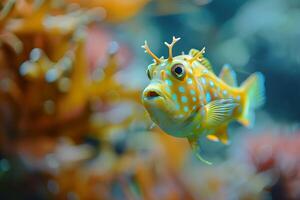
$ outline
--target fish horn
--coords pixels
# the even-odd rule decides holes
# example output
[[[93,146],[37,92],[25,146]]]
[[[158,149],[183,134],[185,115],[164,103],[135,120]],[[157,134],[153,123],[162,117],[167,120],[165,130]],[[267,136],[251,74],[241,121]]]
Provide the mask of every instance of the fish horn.
[[[147,43],[147,41],[145,41],[144,45],[140,46],[144,49],[145,49],[145,53],[147,53],[154,58],[155,62],[158,64],[162,63],[161,62],[161,61],[150,49]]]
[[[166,42],[164,44],[168,47],[169,51],[169,56],[168,60],[170,63],[173,59],[172,51],[173,47],[176,43],[177,42],[182,38],[177,38],[174,36],[173,36],[171,44],[170,44]]]

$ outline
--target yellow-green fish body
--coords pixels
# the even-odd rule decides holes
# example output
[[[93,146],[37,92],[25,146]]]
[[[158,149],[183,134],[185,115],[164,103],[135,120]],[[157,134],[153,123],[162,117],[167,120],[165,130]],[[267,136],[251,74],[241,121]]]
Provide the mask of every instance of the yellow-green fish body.
[[[205,134],[209,140],[220,141],[224,143],[228,143],[227,128],[229,121],[237,120],[246,126],[252,125],[254,116],[253,111],[264,103],[264,79],[262,73],[254,73],[243,83],[241,87],[237,87],[234,71],[228,66],[224,66],[219,77],[216,76],[207,60],[203,57],[204,49],[200,51],[193,49],[186,55],[172,56],[172,47],[179,39],[174,38],[171,44],[165,43],[169,48],[169,59],[157,58],[148,48],[147,43],[143,46],[149,54],[154,57],[155,63],[148,66],[147,73],[151,81],[144,91],[142,100],[144,105],[153,121],[163,130],[167,133],[176,137],[187,137],[193,148],[198,154],[199,149],[198,140],[201,135]],[[199,154],[196,155],[201,158]]]

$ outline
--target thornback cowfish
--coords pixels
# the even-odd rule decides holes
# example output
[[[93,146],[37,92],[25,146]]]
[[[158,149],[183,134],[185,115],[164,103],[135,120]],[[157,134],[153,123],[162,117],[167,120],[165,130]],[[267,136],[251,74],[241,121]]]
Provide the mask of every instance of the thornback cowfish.
[[[239,87],[237,86],[236,75],[234,71],[227,65],[223,67],[219,76],[215,74],[209,62],[203,55],[205,52],[205,47],[200,51],[195,49],[191,49],[188,54],[184,54],[173,57],[172,52],[173,45],[181,38],[174,38],[171,44],[165,43],[169,50],[169,57],[165,59],[163,57],[159,58],[152,52],[148,46],[147,42],[142,46],[148,54],[154,58],[154,63],[149,65],[147,69],[147,74],[150,81],[149,85],[145,88],[142,94],[142,101],[153,122],[159,126],[166,133],[176,137],[187,138],[198,158],[209,164],[211,164],[202,158],[199,153],[200,148],[199,143],[199,137],[205,135],[209,140],[221,142],[228,145],[228,138],[227,129],[228,125],[231,121],[236,120],[245,126],[249,127],[253,125],[254,121],[254,110],[263,105],[265,101],[264,76],[259,71],[253,74]]]

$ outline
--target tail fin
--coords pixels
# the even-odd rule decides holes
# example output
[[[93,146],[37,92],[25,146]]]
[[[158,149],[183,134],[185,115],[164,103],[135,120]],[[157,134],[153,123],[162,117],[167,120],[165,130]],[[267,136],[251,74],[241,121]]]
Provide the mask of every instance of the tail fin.
[[[251,127],[254,123],[255,118],[254,114],[254,110],[262,106],[265,102],[265,89],[264,82],[265,82],[263,74],[259,72],[255,72],[257,73],[252,74],[241,86],[243,98],[242,99],[242,112],[238,119],[239,122],[248,127]]]

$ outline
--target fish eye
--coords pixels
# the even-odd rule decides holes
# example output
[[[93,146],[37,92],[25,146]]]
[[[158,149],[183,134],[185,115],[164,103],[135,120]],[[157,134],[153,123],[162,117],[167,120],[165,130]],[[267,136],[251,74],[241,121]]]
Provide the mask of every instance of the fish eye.
[[[180,80],[184,80],[183,79],[185,76],[185,72],[183,64],[178,63],[178,64],[173,65],[171,69],[171,71],[173,75],[174,76],[178,79]]]
[[[149,79],[150,81],[151,79],[150,70],[148,69],[147,68],[146,72]]]

